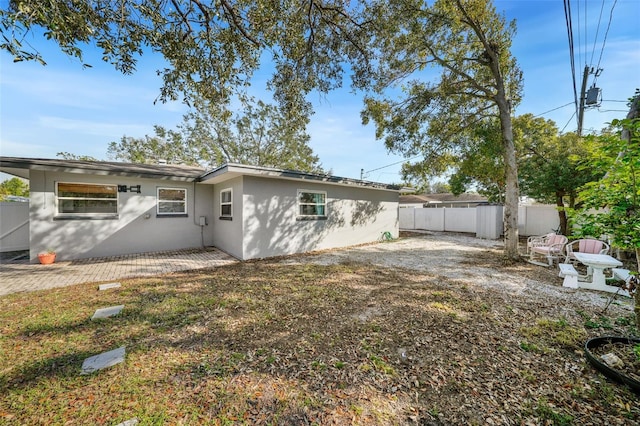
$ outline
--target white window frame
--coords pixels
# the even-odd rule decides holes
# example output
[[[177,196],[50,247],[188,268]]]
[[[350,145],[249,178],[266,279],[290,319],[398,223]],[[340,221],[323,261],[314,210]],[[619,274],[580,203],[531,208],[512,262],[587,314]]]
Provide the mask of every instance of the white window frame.
[[[85,218],[89,219],[94,218],[113,218],[118,216],[119,206],[119,201],[118,184],[113,184],[80,182],[58,181],[55,184],[55,218]],[[61,212],[62,205],[61,201],[65,200],[105,201],[115,202],[115,212]],[[106,187],[114,187],[115,198],[111,197],[93,197],[71,196],[60,196],[60,185],[80,185]]]
[[[300,219],[318,219],[327,217],[327,191],[316,190],[298,189],[297,192],[297,217]],[[325,202],[321,204],[317,203],[301,203],[301,195],[302,193],[318,194],[322,194]],[[323,207],[324,214],[316,214],[314,215],[301,213],[301,207],[306,205],[310,205],[315,206],[322,205]]]
[[[188,196],[186,188],[172,187],[157,187],[156,193],[157,199],[156,206],[156,210],[157,216],[187,216],[187,198]],[[182,191],[184,194],[184,200],[165,200],[161,199],[160,194],[160,190]],[[184,211],[180,212],[161,212],[160,207],[162,203],[184,204]]]
[[[225,188],[220,191],[220,218],[232,218],[233,216],[233,189],[231,188]],[[230,200],[226,202],[223,202],[223,194],[228,192],[230,195]],[[224,214],[223,211],[223,206],[229,206],[229,214]]]

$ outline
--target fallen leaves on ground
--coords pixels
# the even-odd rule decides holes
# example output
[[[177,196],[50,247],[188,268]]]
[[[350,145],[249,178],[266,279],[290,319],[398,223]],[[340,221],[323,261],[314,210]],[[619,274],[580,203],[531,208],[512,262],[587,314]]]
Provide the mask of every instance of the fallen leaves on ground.
[[[2,361],[0,387],[0,423],[31,424],[73,423],[114,424],[136,416],[143,424],[347,424],[370,425],[403,424],[540,424],[611,425],[638,424],[640,413],[636,396],[623,386],[608,381],[586,362],[582,348],[587,337],[602,334],[602,328],[585,327],[585,318],[599,317],[598,309],[567,301],[553,301],[487,288],[425,272],[346,262],[338,265],[290,264],[274,259],[239,264],[216,269],[125,281],[122,288],[108,293],[93,291],[92,284],[27,294],[17,294],[0,299],[0,352]],[[505,263],[498,252],[480,252],[466,261],[469,268],[475,264],[539,279],[551,287],[561,285],[553,273],[526,263]],[[122,345],[127,346],[127,362],[90,376],[77,375],[84,357]],[[628,307],[613,304],[606,313],[610,333],[634,333]],[[93,309],[121,303],[126,307],[120,316],[98,322],[88,320]]]

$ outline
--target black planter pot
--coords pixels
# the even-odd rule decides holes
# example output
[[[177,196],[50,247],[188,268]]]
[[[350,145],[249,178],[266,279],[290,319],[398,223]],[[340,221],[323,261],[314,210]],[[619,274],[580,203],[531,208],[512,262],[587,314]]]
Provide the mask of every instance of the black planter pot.
[[[640,381],[630,377],[604,363],[595,355],[591,351],[596,348],[606,344],[617,343],[621,343],[631,345],[640,344],[640,338],[630,338],[619,336],[604,336],[590,339],[585,343],[585,352],[587,358],[593,366],[606,376],[612,379],[623,383],[627,385],[636,392],[640,394]]]

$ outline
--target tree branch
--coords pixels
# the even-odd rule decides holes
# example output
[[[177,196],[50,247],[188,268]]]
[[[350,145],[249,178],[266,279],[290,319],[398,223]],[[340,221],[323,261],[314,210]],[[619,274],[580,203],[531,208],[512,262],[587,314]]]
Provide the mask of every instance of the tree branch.
[[[252,36],[243,26],[240,22],[241,18],[231,4],[226,0],[220,0],[220,3],[224,10],[226,15],[230,17],[233,25],[242,35],[256,47],[261,47],[261,43]],[[190,0],[197,4],[200,4],[200,0]]]

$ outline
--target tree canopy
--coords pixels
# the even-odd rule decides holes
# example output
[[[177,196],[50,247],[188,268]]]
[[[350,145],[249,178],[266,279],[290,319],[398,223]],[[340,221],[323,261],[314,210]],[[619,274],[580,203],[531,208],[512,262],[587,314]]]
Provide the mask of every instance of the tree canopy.
[[[22,179],[17,177],[11,178],[0,182],[0,199],[5,199],[7,196],[12,195],[22,197],[29,197],[29,184]]]
[[[242,99],[242,113],[233,114],[215,103],[198,98],[193,107],[183,118],[183,122],[174,130],[168,130],[158,125],[154,126],[155,135],[138,138],[123,136],[120,142],[111,142],[108,149],[108,157],[118,160],[143,163],[150,161],[165,160],[170,163],[196,165],[215,167],[225,163],[239,163],[257,166],[272,167],[312,172],[322,172],[319,160],[308,143],[310,138],[305,129],[308,119],[300,116],[297,121],[293,120],[275,106],[251,99]]]
[[[620,248],[635,250],[639,271],[640,269],[640,118],[629,118],[622,120],[615,120],[611,123],[622,131],[617,134],[606,134],[598,136],[589,136],[590,148],[593,153],[588,162],[583,165],[584,168],[595,169],[602,173],[602,179],[585,184],[579,195],[584,202],[571,218],[576,224],[576,236],[597,236],[606,235],[612,238],[612,244]],[[636,107],[640,106],[640,95],[635,98]],[[627,137],[620,137],[623,131]]]
[[[83,60],[84,49],[98,47],[102,52],[102,59],[126,75],[135,71],[139,57],[150,52],[158,52],[166,59],[167,66],[157,71],[164,81],[158,98],[162,101],[184,98],[188,103],[195,93],[205,99],[226,105],[234,93],[240,93],[250,84],[255,73],[265,61],[272,65],[273,72],[267,84],[286,111],[296,114],[309,114],[309,105],[303,96],[315,89],[325,93],[342,84],[344,58],[366,59],[366,52],[357,42],[361,27],[353,17],[357,11],[341,0],[308,0],[300,2],[261,0],[121,0],[116,4],[110,0],[77,0],[68,2],[32,0],[10,0],[0,10],[1,49],[11,54],[15,61],[34,60],[46,64],[46,58],[27,43],[27,35],[36,29],[42,29],[46,38],[55,42],[64,53]]]
[[[357,68],[355,84],[371,90],[362,114],[364,123],[375,122],[376,136],[384,141],[388,149],[410,157],[421,156],[422,159],[404,168],[405,175],[427,175],[442,173],[460,153],[460,147],[477,126],[486,121],[494,119],[499,120],[506,189],[505,212],[505,254],[511,258],[518,258],[517,209],[519,199],[516,161],[511,122],[511,108],[519,103],[522,89],[522,75],[514,57],[510,53],[512,39],[515,32],[515,22],[508,22],[499,14],[488,0],[437,0],[430,6],[420,0],[400,0],[392,2],[380,0],[369,3],[368,18],[379,24],[369,35],[368,45],[377,53],[377,66],[371,70],[367,67]],[[441,72],[437,83],[430,82],[433,70]]]

